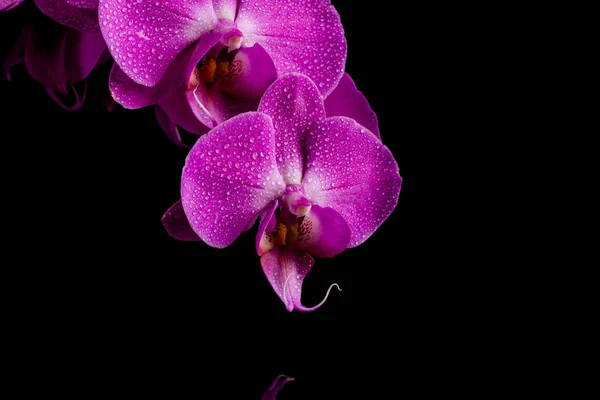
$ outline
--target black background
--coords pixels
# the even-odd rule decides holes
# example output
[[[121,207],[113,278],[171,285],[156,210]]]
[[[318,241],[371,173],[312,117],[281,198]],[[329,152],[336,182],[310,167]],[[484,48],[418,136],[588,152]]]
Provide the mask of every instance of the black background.
[[[4,142],[3,151],[6,220],[12,220],[9,245],[17,251],[4,284],[15,293],[8,305],[17,318],[16,333],[28,344],[21,348],[33,362],[14,367],[16,371],[33,367],[38,372],[58,371],[60,377],[43,383],[49,392],[113,393],[117,385],[121,394],[160,394],[173,398],[187,392],[189,397],[257,399],[280,372],[297,378],[280,393],[278,399],[399,398],[416,392],[424,397],[433,391],[458,394],[470,391],[479,356],[470,352],[471,367],[462,369],[466,344],[491,327],[465,328],[485,310],[469,301],[466,282],[474,271],[460,266],[469,261],[461,254],[470,244],[459,240],[465,227],[456,228],[450,204],[458,202],[446,152],[450,134],[466,128],[454,120],[459,83],[452,74],[459,45],[448,37],[453,28],[442,24],[445,10],[399,4],[395,12],[382,2],[333,1],[341,16],[349,46],[346,69],[378,115],[382,139],[396,157],[404,181],[397,209],[368,241],[331,259],[318,260],[302,286],[305,305],[317,304],[330,284],[337,281],[343,292],[333,291],[325,306],[312,313],[287,312],[265,278],[254,250],[254,229],[241,235],[232,246],[221,251],[200,243],[177,242],[165,233],[159,218],[179,196],[179,179],[186,151],[173,145],[157,125],[152,108],[106,112],[99,101],[107,94],[106,79],[110,64],[93,72],[84,109],[73,113],[58,108],[21,65],[14,69],[12,83],[0,78]],[[19,28],[34,4],[26,4],[0,16],[3,58],[16,39]],[[484,292],[488,275],[478,284]]]

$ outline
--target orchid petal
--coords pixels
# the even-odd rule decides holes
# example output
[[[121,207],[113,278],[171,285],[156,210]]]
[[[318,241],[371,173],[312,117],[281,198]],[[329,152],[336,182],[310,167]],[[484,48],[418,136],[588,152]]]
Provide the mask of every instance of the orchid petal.
[[[296,247],[300,249],[308,252],[312,255],[318,257],[330,258],[340,253],[346,249],[351,237],[351,233],[347,223],[341,215],[332,208],[313,205],[308,213],[304,218],[300,227]]]
[[[402,181],[397,164],[388,148],[373,134],[350,118],[342,117],[332,117],[314,124],[306,136],[306,168],[303,180],[305,194],[314,204],[335,209],[346,220],[351,232],[351,238],[348,247],[354,247],[365,241],[383,222],[393,210],[397,204]]]
[[[208,132],[209,128],[198,120],[190,107],[185,90],[181,89],[176,91],[169,97],[159,103],[159,107],[163,110],[174,123],[189,132],[198,135],[202,135]]]
[[[215,14],[218,19],[224,19],[230,21],[234,21],[236,15],[237,9],[237,4],[238,0],[213,0],[213,5]]]
[[[166,108],[163,104],[168,101],[172,95],[179,90],[183,91],[196,63],[201,59],[212,46],[220,40],[222,34],[211,34],[204,35],[195,45],[189,47],[175,58],[169,66],[165,75],[157,85],[150,87],[138,84],[134,81],[115,63],[112,68],[109,80],[109,88],[114,99],[120,104],[129,109],[135,109],[160,103],[162,108]],[[186,108],[190,108],[200,122],[209,128],[213,127],[212,120],[209,115],[198,110],[195,101],[187,100],[188,104]],[[193,129],[183,128],[194,133],[205,133],[208,129]],[[190,90],[189,96],[193,99],[194,93]],[[183,105],[178,100],[177,105]]]
[[[221,40],[223,36],[222,32],[211,31],[211,32],[203,34],[196,44],[193,46],[193,50],[187,64],[185,68],[185,74],[186,82],[188,81],[198,64],[204,56],[208,54],[211,49]]]
[[[242,48],[238,50],[229,69],[229,73],[225,79],[217,83],[219,90],[241,101],[253,104],[252,109],[246,111],[255,111],[263,95],[268,88],[277,78],[277,72],[271,58],[260,45],[256,45],[250,48]]]
[[[136,109],[159,103],[170,95],[178,86],[174,80],[164,79],[162,86],[160,83],[153,87],[149,87],[141,85],[135,82],[121,69],[117,63],[114,63],[111,69],[109,77],[109,90],[114,100],[125,108],[130,109]]]
[[[67,111],[78,111],[84,104],[87,93],[87,83],[85,80],[83,83],[83,92],[80,96],[74,84],[68,84],[74,94],[75,98],[74,104],[71,106],[66,105],[63,100],[59,97],[54,89],[47,87],[46,88],[47,93],[55,102],[58,105],[63,109]],[[67,93],[68,95],[68,88]]]
[[[157,121],[159,125],[163,130],[166,134],[168,139],[172,141],[176,145],[182,147],[192,147],[183,143],[183,141],[178,128],[174,121],[170,119],[169,115],[158,105],[155,108],[155,114]]]
[[[194,50],[190,49],[182,53],[170,64],[164,78],[157,85],[150,87],[139,84],[130,78],[121,68],[117,63],[113,64],[109,78],[109,87],[111,94],[115,100],[124,107],[130,109],[136,109],[150,105],[157,104],[166,99],[177,90],[184,87],[185,78],[185,69]]]
[[[64,0],[66,3],[74,7],[80,8],[93,9],[98,9],[99,1],[100,0]]]
[[[72,83],[77,82],[86,78],[98,64],[105,51],[106,47],[103,37],[98,33],[91,33],[80,31],[73,29],[69,29],[65,32],[66,48],[65,60],[66,76],[66,83]]]
[[[377,116],[371,108],[366,98],[357,88],[351,77],[345,72],[342,78],[332,93],[325,99],[324,103],[327,117],[338,116],[345,116],[353,119],[358,123],[366,128],[378,137],[380,136]]]
[[[201,240],[192,229],[186,216],[180,199],[166,211],[161,220],[165,229],[170,236],[176,239],[184,241],[199,241]]]
[[[324,298],[320,303],[313,307],[308,308],[301,304],[301,291],[304,278],[311,268],[314,263],[314,259],[307,253],[302,251],[293,249],[278,247],[264,254],[261,258],[261,264],[264,272],[271,285],[279,297],[284,303],[287,310],[291,312],[295,309],[303,312],[314,311],[324,304],[328,297],[330,290],[335,285],[340,291],[338,284],[332,284],[329,288]]]
[[[40,39],[44,34],[38,26],[30,24],[24,27],[24,57],[26,70],[35,80],[43,85],[47,88],[65,94],[67,93],[67,81],[65,63],[66,46],[67,42],[64,32],[59,36],[53,39],[53,45],[47,47],[38,45]],[[69,29],[63,27],[64,30]]]
[[[170,64],[182,50],[213,28],[217,23],[211,0],[177,0],[166,2],[159,2],[147,0],[100,0],[99,17],[103,34],[113,57],[125,73],[135,82],[147,86],[155,86],[162,78]]]
[[[316,121],[325,117],[325,110],[318,90],[314,83],[308,77],[298,74],[289,74],[280,78],[272,84],[264,94],[257,110],[271,116],[274,126],[277,145],[276,152],[277,165],[287,184],[300,184],[304,167],[303,154],[304,132]]]
[[[323,97],[327,96],[334,88],[342,76],[346,59],[347,47],[343,29],[339,15],[329,0],[240,0],[236,22],[238,27],[244,34],[243,46],[250,47],[255,43],[259,43],[273,59],[279,75],[296,72],[309,76],[317,85]]]
[[[211,104],[213,95],[211,91],[203,85],[197,85],[194,89],[186,91],[186,97],[191,110],[197,119],[209,129],[215,127],[219,123],[214,113],[214,109]]]
[[[23,30],[20,34],[15,45],[9,52],[6,57],[3,64],[2,69],[9,82],[11,80],[10,69],[14,66],[23,63],[25,58],[24,53],[25,55],[24,47],[27,34],[26,30]]]
[[[228,75],[220,81],[210,86],[200,85],[195,92],[195,98],[191,99],[191,104],[197,107],[201,114],[209,115],[214,125],[218,124],[236,115],[250,111],[256,111],[260,101],[265,91],[277,78],[277,74],[270,58],[259,45],[249,48],[241,48],[236,54],[230,65]],[[197,118],[204,120],[204,115]]]
[[[210,105],[210,93],[204,85],[197,83],[195,87],[191,87],[188,81],[186,93],[187,100],[192,112],[200,123],[204,125],[208,128],[214,127],[217,123],[208,109],[206,105]],[[217,32],[211,32],[201,37],[192,54],[185,69],[185,78],[189,81],[197,65],[204,56],[210,51],[212,47],[220,41],[224,34]]]
[[[223,248],[232,243],[248,224],[266,205],[279,197],[285,189],[285,184],[276,168],[275,157],[275,144],[271,119],[263,113],[249,112],[235,117],[217,126],[206,135],[200,137],[188,154],[182,176],[181,189],[183,207],[192,227],[204,242],[214,247]]]
[[[65,1],[63,0],[34,0],[38,8],[46,15],[61,24],[80,30],[92,33],[100,33],[100,28],[98,22],[98,11],[91,9],[74,7]]]
[[[198,119],[205,123],[211,128],[239,114],[250,111],[256,111],[256,105],[259,103],[249,103],[223,93],[215,86],[207,87],[203,85],[199,85],[195,90],[188,95],[189,102]]]
[[[102,96],[101,102],[105,109],[109,112],[113,112],[116,107],[117,107],[117,103],[114,100],[110,94]]]
[[[261,256],[273,248],[274,244],[270,236],[266,234],[274,231],[276,226],[276,219],[272,217],[274,217],[275,211],[279,205],[279,201],[277,200],[266,207],[260,217],[260,222],[257,233],[256,238],[256,246],[257,254]]]
[[[285,385],[288,381],[289,382],[295,381],[295,378],[291,377],[282,374],[277,376],[265,393],[262,396],[261,400],[276,400],[277,395]]]
[[[58,30],[49,38],[52,42],[48,45],[42,45],[48,40],[49,28],[44,24],[30,24],[25,26],[20,40],[24,40],[24,56],[26,69],[33,78],[44,85],[48,90],[50,95],[64,108],[71,109],[63,104],[56,96],[55,92],[67,94],[67,84],[72,84],[84,80],[100,62],[105,52],[106,47],[100,34],[84,32],[52,23],[54,26],[58,26]],[[75,90],[76,97],[79,97]],[[85,98],[85,94],[80,98]]]
[[[0,11],[5,12],[10,10],[16,7],[21,4],[24,0],[0,0]]]

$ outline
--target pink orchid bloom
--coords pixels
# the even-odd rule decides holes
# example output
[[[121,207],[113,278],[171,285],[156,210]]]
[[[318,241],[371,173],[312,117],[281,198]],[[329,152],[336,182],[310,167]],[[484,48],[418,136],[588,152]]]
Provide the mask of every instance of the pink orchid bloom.
[[[292,72],[303,73],[315,81],[323,97],[330,94],[342,78],[346,57],[346,43],[339,15],[328,0],[178,0],[162,3],[146,0],[101,0],[99,10],[100,26],[116,63],[110,77],[110,89],[115,100],[126,108],[138,108],[156,104],[157,120],[173,141],[181,143],[177,126],[196,135],[203,134],[218,124],[240,113],[255,110],[265,90],[280,75]]]
[[[340,116],[327,117],[323,100],[315,83],[302,74],[288,74],[278,79],[265,93],[256,112],[243,113],[219,125],[198,140],[188,154],[182,175],[181,190],[182,199],[165,212],[163,223],[168,233],[180,240],[201,240],[211,246],[221,248],[228,246],[260,217],[256,245],[263,269],[273,288],[288,310],[313,311],[324,303],[330,291],[318,305],[308,308],[301,304],[302,282],[314,263],[313,257],[330,258],[349,248],[357,246],[369,238],[396,207],[402,182],[397,165],[390,151],[374,133],[351,118]]]

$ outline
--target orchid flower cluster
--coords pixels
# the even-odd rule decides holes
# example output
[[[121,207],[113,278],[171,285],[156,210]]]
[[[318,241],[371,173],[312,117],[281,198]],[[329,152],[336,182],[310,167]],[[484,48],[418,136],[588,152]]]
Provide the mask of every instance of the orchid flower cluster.
[[[56,93],[75,96],[75,106],[63,106],[74,111],[82,105],[86,92],[78,93],[75,85],[84,81],[95,67],[113,61],[108,81],[111,98],[127,110],[153,106],[158,124],[176,145],[191,147],[185,160],[181,180],[181,197],[162,217],[163,226],[172,237],[186,241],[200,241],[217,248],[227,247],[258,221],[256,248],[265,275],[287,310],[312,311],[323,305],[334,283],[320,303],[310,308],[301,303],[302,282],[317,258],[330,258],[367,240],[396,207],[402,183],[397,164],[389,149],[382,143],[375,113],[345,70],[347,45],[339,14],[327,0],[32,0],[60,34],[50,50],[39,43],[44,37],[43,26],[27,25],[3,66],[10,80],[10,68],[22,62],[31,76],[43,85],[54,99],[61,102]],[[7,11],[19,5],[23,0],[0,0],[0,10]],[[183,142],[182,131],[197,137],[192,147]]]

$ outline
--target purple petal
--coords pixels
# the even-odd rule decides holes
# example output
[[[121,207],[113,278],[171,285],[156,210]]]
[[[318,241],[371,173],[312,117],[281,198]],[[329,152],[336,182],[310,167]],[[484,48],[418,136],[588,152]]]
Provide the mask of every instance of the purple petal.
[[[342,76],[346,59],[347,48],[343,30],[338,13],[328,0],[240,0],[236,22],[238,27],[244,34],[244,46],[251,46],[255,43],[259,43],[273,59],[279,75],[294,72],[302,73],[310,77],[317,85],[323,97],[327,96],[334,88]]]
[[[39,9],[47,16],[64,25],[80,30],[93,33],[100,33],[100,28],[98,22],[98,13],[96,10],[74,7],[63,0],[34,0]]]
[[[181,200],[179,200],[166,211],[161,220],[168,234],[175,239],[183,241],[199,241],[201,240],[195,233],[191,227],[183,209]]]
[[[65,62],[66,72],[66,79],[67,83],[72,83],[80,81],[88,77],[91,72],[98,64],[106,48],[102,35],[98,33],[89,33],[69,28],[65,34],[66,46]]]
[[[99,0],[65,0],[66,3],[72,6],[79,8],[94,9],[98,9]]]
[[[65,27],[60,27],[58,32],[51,32],[42,25],[31,25],[26,26],[23,31],[24,39],[24,55],[26,68],[32,77],[46,87],[53,98],[57,95],[53,92],[67,94],[67,84],[72,84],[84,80],[98,64],[105,51],[105,45],[101,34],[88,33]],[[46,40],[46,36],[58,33],[53,39],[53,45],[47,46],[39,45]],[[65,106],[59,99],[59,104],[68,109],[73,108]],[[85,94],[80,97],[85,98]]]
[[[109,112],[113,112],[116,107],[117,107],[117,104],[109,93],[106,95],[102,96],[101,102],[105,109]]]
[[[237,237],[267,204],[278,198],[284,191],[285,185],[275,165],[275,144],[271,119],[262,113],[249,112],[235,117],[219,125],[207,134],[199,138],[187,157],[182,176],[181,190],[183,206],[193,229],[203,241],[214,247],[223,248],[232,243]]]
[[[69,106],[60,98],[54,89],[46,87],[46,90],[49,95],[55,102],[58,105],[62,108],[67,111],[78,111],[84,104],[87,92],[87,82],[83,81],[83,93],[80,95],[76,87],[72,84],[68,84],[75,97],[73,105]],[[68,88],[66,93],[68,96]]]
[[[277,74],[273,61],[260,45],[256,45],[250,48],[240,48],[230,66],[230,71],[226,79],[217,83],[218,88],[223,92],[241,101],[254,104],[252,111],[256,110],[261,99],[266,90],[277,79]]]
[[[0,11],[6,12],[14,8],[23,2],[25,0],[0,0]]]
[[[180,90],[176,90],[171,96],[159,103],[159,106],[174,123],[189,132],[198,135],[202,135],[208,132],[209,128],[198,120],[191,108],[186,95],[186,91],[182,87]]]
[[[257,254],[261,256],[270,250],[274,247],[274,245],[269,236],[264,233],[269,232],[274,232],[276,225],[276,219],[272,217],[274,217],[275,211],[279,205],[278,199],[276,201],[266,207],[260,217],[260,223],[259,225],[255,243],[256,245]]]
[[[141,85],[135,82],[121,69],[117,63],[113,63],[109,77],[109,90],[114,100],[125,108],[130,109],[135,109],[140,108],[158,103],[166,98],[175,90],[178,85],[171,80],[165,79],[163,81],[166,85],[157,85],[153,87],[149,87]],[[173,83],[173,86],[169,86],[168,83]]]
[[[4,73],[9,81],[11,80],[10,69],[14,66],[24,62],[24,46],[27,34],[26,30],[23,30],[20,34],[13,48],[9,52],[6,57],[3,64],[2,69]]]
[[[185,68],[185,74],[186,82],[188,82],[188,89],[192,88],[191,87],[189,81],[192,74],[200,61],[223,37],[223,32],[212,31],[202,35],[196,44],[195,44],[187,65]]]
[[[159,125],[163,130],[171,141],[178,146],[185,147],[192,147],[184,144],[182,139],[177,125],[170,119],[168,115],[158,104],[155,108],[155,114],[157,121]]]
[[[188,83],[188,100],[197,119],[210,128],[236,115],[249,111],[256,111],[259,101],[267,87],[276,79],[276,73],[272,62],[260,46],[250,49],[241,49],[237,52],[232,62],[227,76],[213,85],[206,85],[197,80],[190,79]],[[207,36],[211,37],[207,51],[199,52],[188,65],[190,77],[200,59],[208,53],[211,57],[215,57],[223,46],[213,46],[223,37],[222,33],[212,33],[201,37],[201,43]]]
[[[285,385],[288,381],[289,382],[295,381],[295,378],[287,376],[282,374],[275,378],[273,382],[267,390],[262,396],[261,400],[276,400],[277,395]]]
[[[250,49],[242,48],[236,54],[231,64],[228,75],[222,80],[210,86],[200,85],[195,91],[195,98],[190,98],[191,105],[197,108],[199,119],[203,120],[209,116],[214,126],[236,115],[250,111],[256,111],[262,96],[266,90],[275,80],[277,76],[274,66],[270,58],[258,44]]]
[[[213,5],[215,14],[218,19],[226,19],[224,20],[234,21],[236,14],[237,8],[237,4],[238,0],[213,0]]]
[[[117,63],[113,64],[109,78],[109,87],[111,94],[115,100],[124,107],[130,109],[135,109],[159,103],[167,98],[179,88],[183,88],[184,80],[183,71],[181,67],[187,64],[186,54],[184,53],[171,64],[165,77],[156,86],[150,87],[138,84],[134,81],[121,69]]]
[[[341,215],[332,208],[313,205],[308,213],[305,217],[300,228],[296,246],[299,249],[304,250],[317,257],[330,258],[340,253],[346,249],[351,237],[351,233],[347,223]]]
[[[217,23],[211,0],[179,0],[167,1],[133,0],[100,0],[99,17],[103,34],[113,57],[125,73],[135,82],[147,86],[157,85],[171,63],[179,53],[203,34],[211,30]]]
[[[203,85],[199,85],[192,90],[188,90],[185,92],[189,106],[196,118],[208,128],[212,128],[218,124],[214,114],[211,110],[215,109],[210,105],[212,101],[211,92]],[[210,107],[210,110],[206,107]]]
[[[136,83],[120,68],[118,64],[113,65],[109,79],[109,88],[114,99],[120,104],[129,109],[135,109],[163,102],[176,91],[184,88],[195,65],[198,61],[214,44],[220,40],[223,34],[215,35],[209,34],[203,36],[197,44],[189,47],[177,56],[169,66],[163,78],[159,81],[157,85],[150,87]]]
[[[209,103],[207,107],[216,124],[221,123],[239,114],[250,111],[256,111],[258,105],[258,101],[246,101],[243,99],[230,96],[219,90],[214,86],[208,90],[208,99]]]
[[[276,141],[278,145],[276,157],[279,170],[287,184],[300,184],[304,166],[303,158],[304,152],[303,147],[304,133],[313,122],[325,117],[325,110],[318,90],[314,83],[308,77],[298,74],[288,74],[274,82],[265,93],[260,103],[258,110],[272,117],[274,125]]]
[[[197,120],[208,128],[214,127],[217,123],[205,105],[210,103],[210,94],[205,86],[198,83],[195,88],[190,80],[199,61],[208,53],[211,48],[221,40],[224,34],[217,32],[212,32],[202,36],[195,48],[189,60],[185,70],[185,77],[187,81],[186,85],[187,89],[186,94],[188,105]]]
[[[25,26],[23,33],[24,37],[24,55],[26,70],[35,80],[51,90],[66,94],[67,92],[67,81],[65,64],[66,44],[66,36],[64,32],[53,41],[53,45],[46,47],[38,46],[41,37],[48,32],[38,32],[38,28],[35,25],[31,24]]]
[[[278,247],[264,254],[261,258],[261,264],[264,272],[271,285],[279,297],[284,303],[287,310],[291,312],[295,309],[304,312],[313,311],[319,308],[327,300],[330,290],[334,286],[341,290],[337,284],[332,284],[329,288],[324,298],[320,303],[313,307],[307,308],[301,304],[301,292],[303,280],[309,271],[314,263],[314,259],[307,253],[299,250]]]
[[[380,137],[377,116],[371,108],[366,98],[357,88],[354,82],[348,74],[346,72],[332,93],[324,101],[327,117],[338,116],[345,116],[353,119],[361,125],[368,129],[377,136]]]
[[[402,181],[397,164],[388,148],[373,134],[353,120],[345,117],[332,117],[314,124],[306,137],[306,168],[303,180],[303,184],[306,196],[317,205],[334,208],[346,221],[351,231],[351,238],[348,247],[357,246],[368,238],[392,212],[397,203]]]

